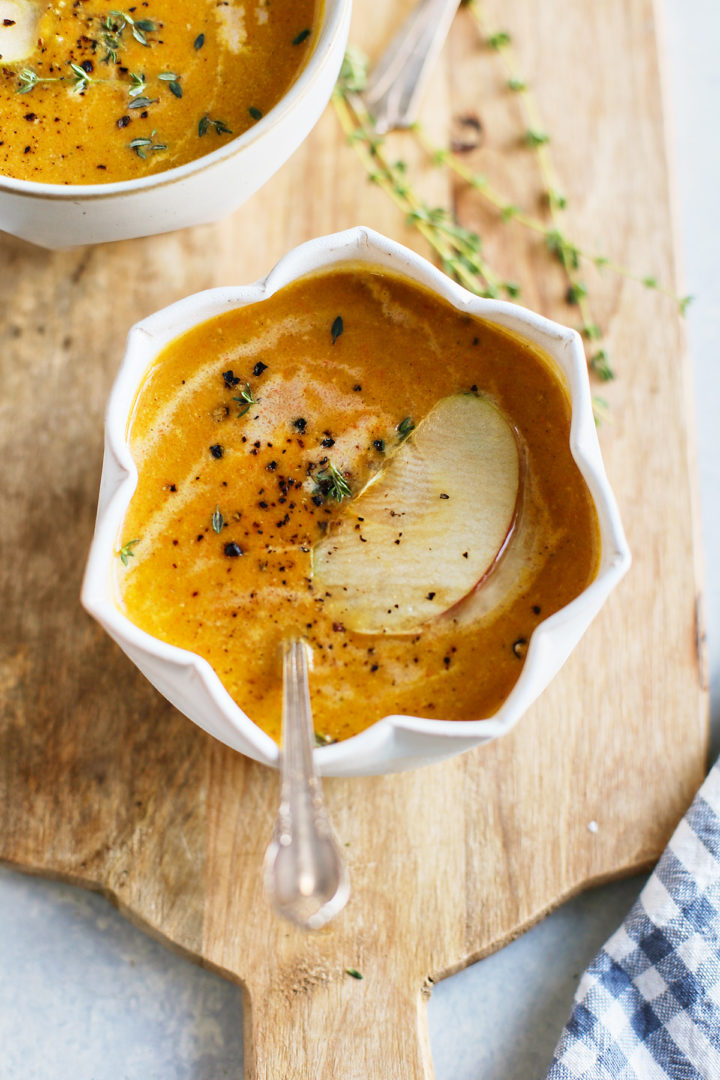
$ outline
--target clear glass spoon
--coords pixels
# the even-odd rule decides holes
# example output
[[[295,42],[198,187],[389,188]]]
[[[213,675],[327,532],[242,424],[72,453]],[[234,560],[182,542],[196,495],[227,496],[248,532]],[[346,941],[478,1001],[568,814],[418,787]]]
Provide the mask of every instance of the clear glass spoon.
[[[348,874],[323,801],[320,779],[316,771],[313,752],[314,734],[309,692],[308,667],[308,647],[301,639],[293,638],[285,642],[283,652],[283,703],[281,769],[281,799],[273,836],[265,855],[264,876],[266,894],[279,914],[305,929],[319,929],[330,921],[346,904],[349,894]]]

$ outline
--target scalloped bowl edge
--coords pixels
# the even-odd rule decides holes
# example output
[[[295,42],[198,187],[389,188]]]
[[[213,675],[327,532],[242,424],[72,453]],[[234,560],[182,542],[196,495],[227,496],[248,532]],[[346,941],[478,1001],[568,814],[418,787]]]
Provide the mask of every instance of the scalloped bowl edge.
[[[314,751],[321,774],[335,776],[374,775],[423,766],[481,745],[507,732],[551,681],[630,564],[630,554],[613,494],[605,474],[594,420],[584,351],[579,334],[515,304],[476,297],[412,251],[364,226],[308,241],[286,254],[266,277],[249,286],[217,288],[189,296],[137,323],[129,332],[125,356],[113,386],[106,413],[104,458],[96,523],[82,589],[82,603],[154,685],[174,705],[208,733],[257,761],[277,768],[280,749],[235,703],[208,662],[198,655],[163,642],[135,626],[117,605],[113,570],[121,526],[137,482],[137,471],[126,440],[127,423],[137,391],[150,364],[166,345],[192,327],[223,312],[262,300],[302,276],[340,263],[363,262],[386,267],[431,289],[459,309],[511,330],[545,349],[566,376],[572,404],[570,449],[594,500],[601,532],[601,562],[596,578],[576,599],[539,624],[532,635],[522,673],[505,702],[492,718],[473,721],[448,721],[389,715],[354,737]]]

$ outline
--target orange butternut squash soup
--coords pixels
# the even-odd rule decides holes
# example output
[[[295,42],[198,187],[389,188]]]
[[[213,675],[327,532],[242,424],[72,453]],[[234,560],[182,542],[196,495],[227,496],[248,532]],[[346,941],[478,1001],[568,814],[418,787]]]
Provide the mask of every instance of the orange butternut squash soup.
[[[163,171],[203,156],[254,125],[287,92],[312,49],[319,20],[320,0],[143,0],[121,10],[106,0],[0,0],[0,173],[20,179],[63,184],[91,184],[132,179]]]
[[[120,606],[133,622],[156,637],[206,657],[235,701],[269,734],[278,739],[281,713],[281,640],[290,633],[302,633],[313,650],[312,696],[317,735],[322,742],[348,738],[389,713],[463,721],[493,715],[516,683],[534,627],[582,592],[598,571],[600,544],[595,508],[569,449],[570,403],[565,381],[550,358],[526,341],[457,310],[425,289],[379,268],[350,264],[303,278],[267,299],[200,324],[165,348],[144,377],[129,421],[128,440],[140,476],[119,539],[117,569]]]

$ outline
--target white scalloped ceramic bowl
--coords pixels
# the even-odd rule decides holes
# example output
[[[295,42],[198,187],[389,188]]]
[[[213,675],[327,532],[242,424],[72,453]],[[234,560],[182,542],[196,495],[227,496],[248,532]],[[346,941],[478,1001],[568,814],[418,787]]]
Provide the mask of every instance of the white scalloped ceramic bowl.
[[[366,228],[361,227],[310,241],[288,253],[266,278],[250,286],[219,288],[193,295],[147,318],[131,329],[123,362],[110,397],[106,419],[106,444],[96,526],[82,592],[83,604],[158,689],[200,727],[242,753],[271,766],[278,766],[278,747],[234,702],[207,661],[195,654],[167,644],[142,631],[122,614],[116,601],[113,568],[123,520],[137,481],[137,471],[126,441],[126,428],[137,390],[153,360],[168,343],[197,324],[232,309],[262,300],[301,276],[332,265],[360,261],[389,268],[435,291],[458,309],[507,328],[539,345],[553,358],[566,379],[572,399],[571,450],[591,492],[599,518],[602,547],[600,570],[591,585],[571,603],[541,623],[532,635],[521,676],[500,710],[492,718],[458,722],[388,715],[357,736],[316,750],[318,767],[324,775],[344,776],[387,773],[425,765],[478,746],[507,732],[553,678],[609,594],[629,567],[630,557],[614,498],[605,474],[594,423],[584,351],[577,333],[510,303],[478,298],[459,286],[417,254]]]
[[[0,230],[46,248],[57,249],[151,235],[218,220],[238,208],[282,166],[314,127],[329,99],[339,71],[347,41],[352,0],[325,0],[315,47],[297,79],[278,103],[252,128],[203,157],[149,177],[99,185],[65,185],[41,183],[0,176]]]

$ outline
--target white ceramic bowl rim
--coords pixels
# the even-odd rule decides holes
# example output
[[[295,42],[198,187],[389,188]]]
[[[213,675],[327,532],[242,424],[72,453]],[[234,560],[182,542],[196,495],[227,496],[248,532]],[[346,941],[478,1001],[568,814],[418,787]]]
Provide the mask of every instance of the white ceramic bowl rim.
[[[121,526],[137,482],[137,470],[126,439],[127,420],[138,388],[150,364],[164,346],[194,326],[227,311],[261,301],[302,276],[333,265],[361,260],[386,266],[395,261],[395,271],[424,284],[460,310],[523,334],[516,326],[522,323],[531,342],[543,337],[549,345],[566,350],[570,369],[568,380],[573,403],[570,436],[570,450],[590,490],[599,516],[602,540],[601,564],[596,578],[577,598],[541,622],[532,634],[521,676],[497,713],[488,719],[454,721],[397,715],[384,717],[356,736],[316,750],[320,771],[331,775],[354,754],[365,759],[384,746],[392,730],[443,742],[445,750],[427,756],[440,758],[506,733],[538,695],[534,687],[547,681],[543,673],[551,664],[556,651],[552,637],[589,607],[595,613],[629,567],[630,557],[614,497],[605,475],[596,434],[583,345],[578,333],[512,303],[474,296],[414,252],[366,227],[359,227],[309,241],[287,253],[266,277],[249,286],[212,289],[189,296],[137,323],[129,332],[127,352],[110,396],[106,417],[106,457],[103,482],[110,453],[123,475],[110,481],[106,500],[102,495],[83,588],[83,604],[112,634],[135,649],[184,669],[190,677],[199,679],[220,712],[226,732],[241,731],[263,761],[278,763],[278,745],[245,714],[231,697],[208,662],[199,655],[161,641],[132,624],[115,603],[112,570]]]
[[[238,136],[214,150],[189,162],[145,177],[101,184],[71,185],[24,180],[0,174],[0,189],[32,197],[64,200],[97,199],[159,187],[193,175],[241,152],[281,121],[285,115],[296,107],[318,77],[327,55],[332,49],[333,42],[341,27],[345,9],[350,0],[323,0],[320,28],[315,45],[292,85],[277,103],[253,126]]]

